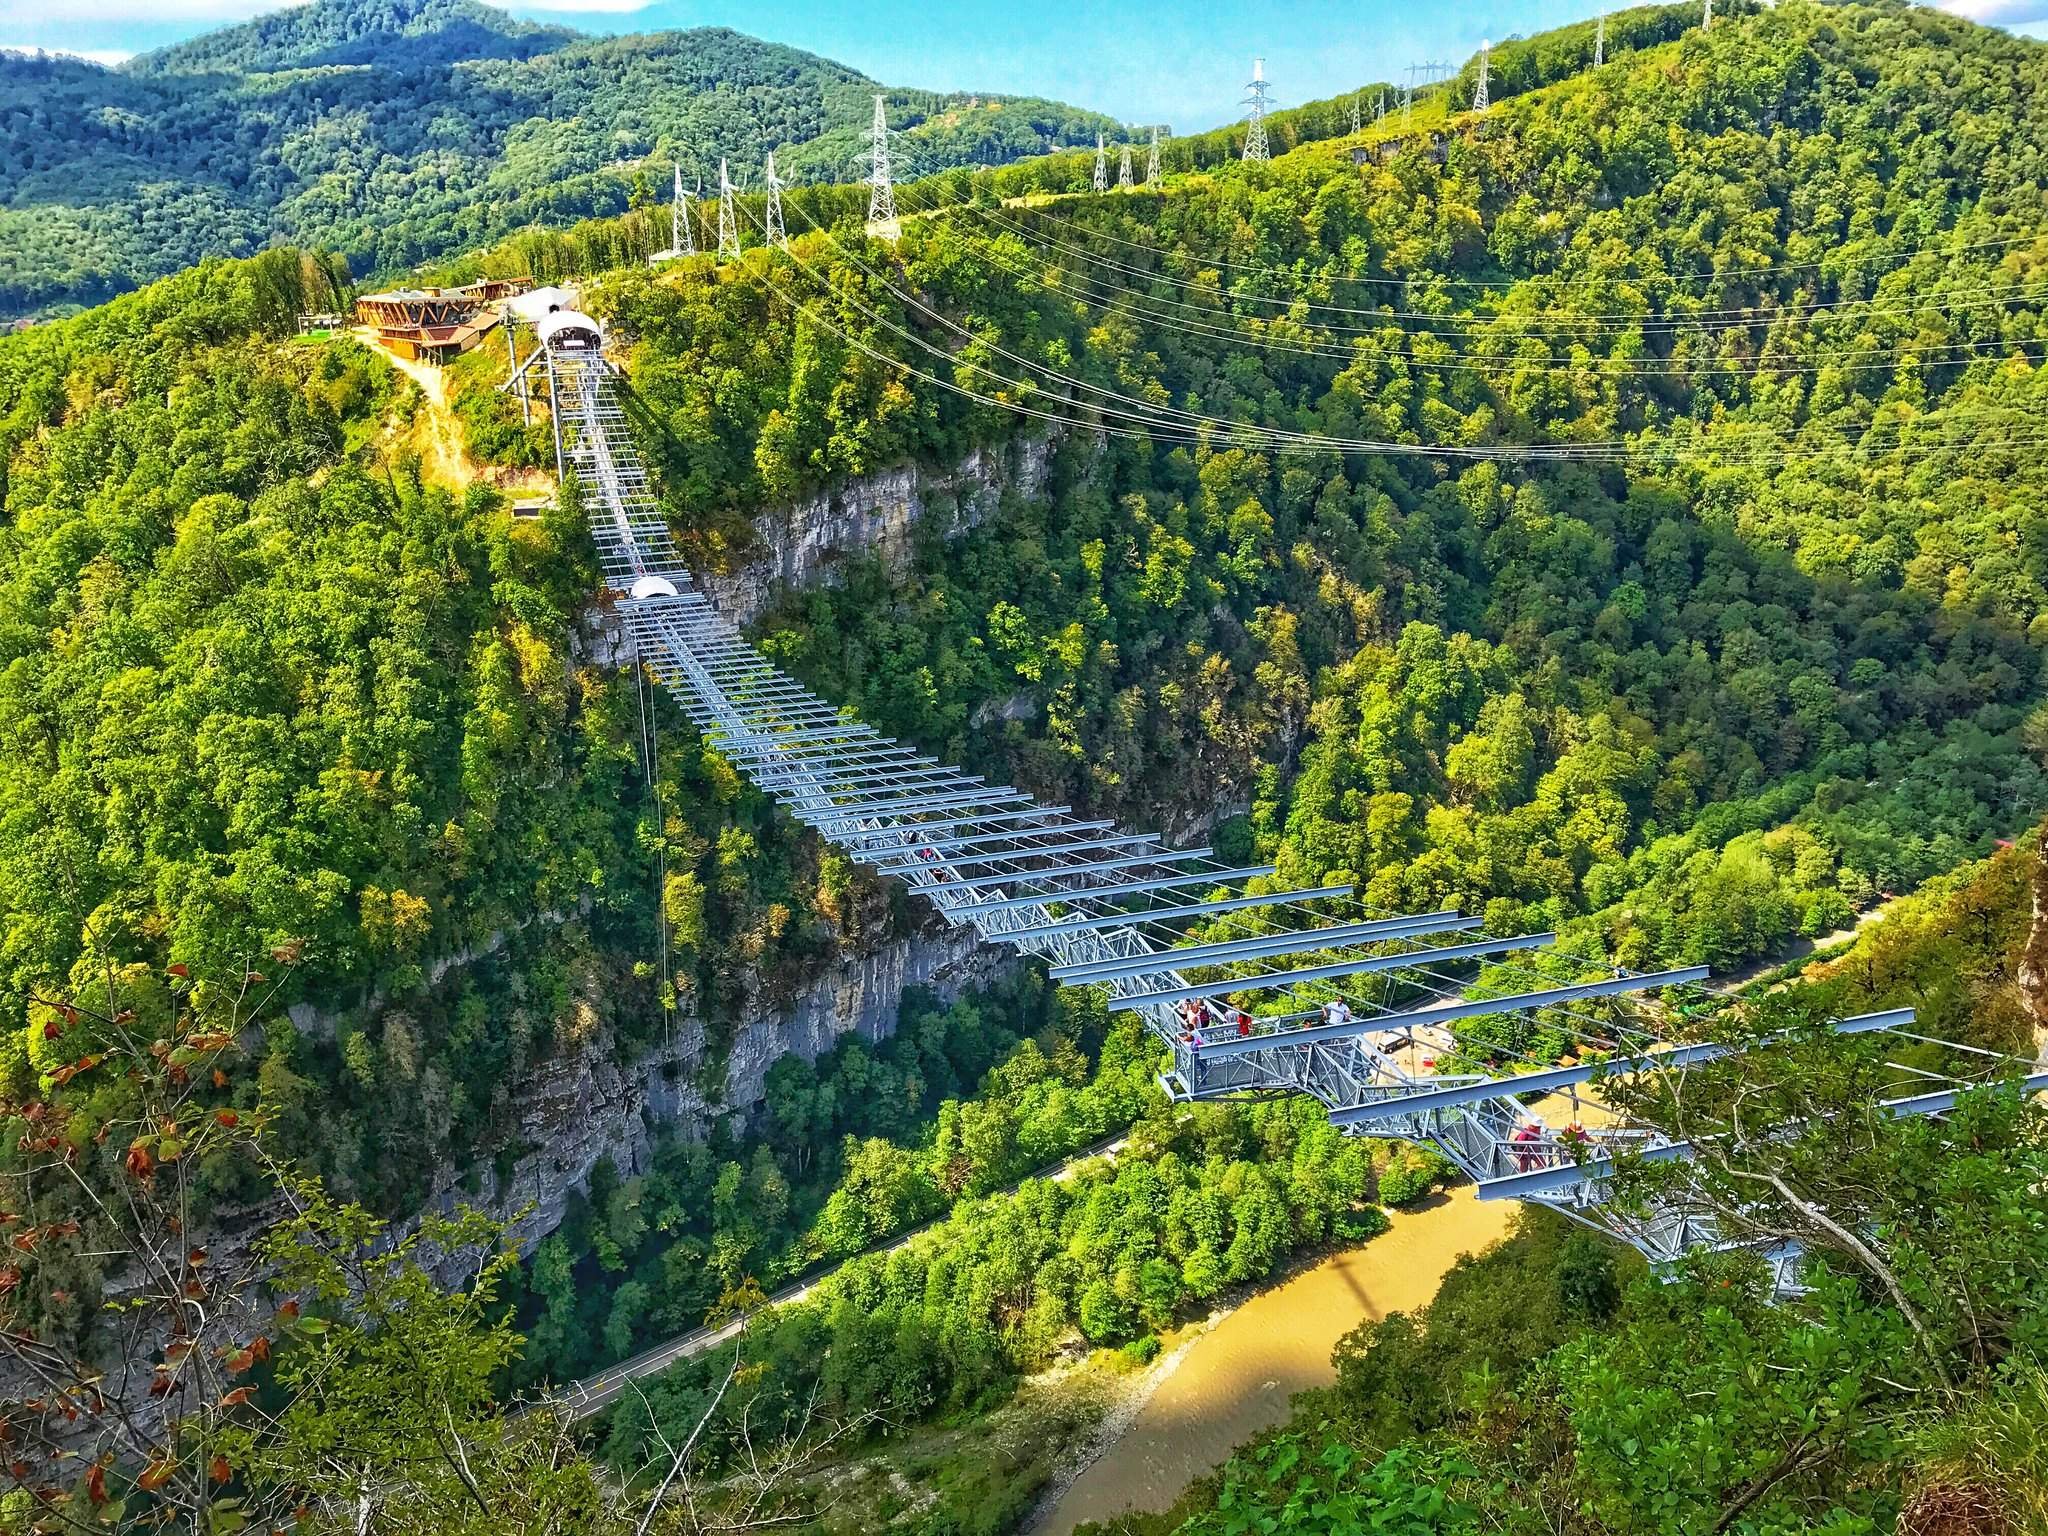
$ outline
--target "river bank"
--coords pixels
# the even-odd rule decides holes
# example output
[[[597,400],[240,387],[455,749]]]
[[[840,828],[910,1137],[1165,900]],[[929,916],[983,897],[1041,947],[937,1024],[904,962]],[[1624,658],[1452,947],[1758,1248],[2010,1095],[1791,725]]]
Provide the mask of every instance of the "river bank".
[[[1394,1216],[1388,1233],[1304,1268],[1231,1308],[1181,1332],[1151,1369],[1132,1381],[1073,1460],[1049,1483],[1031,1536],[1067,1536],[1082,1522],[1106,1520],[1126,1511],[1165,1509],[1192,1482],[1221,1465],[1242,1442],[1284,1420],[1293,1394],[1332,1382],[1331,1350],[1358,1324],[1426,1305],[1460,1254],[1479,1252],[1505,1235],[1513,1209],[1507,1202],[1478,1202],[1469,1186]]]

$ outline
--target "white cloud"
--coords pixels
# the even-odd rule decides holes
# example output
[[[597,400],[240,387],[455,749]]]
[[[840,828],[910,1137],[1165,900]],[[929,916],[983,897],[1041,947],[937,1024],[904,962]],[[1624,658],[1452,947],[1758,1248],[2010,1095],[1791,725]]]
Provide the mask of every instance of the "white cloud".
[[[80,59],[110,67],[118,64],[133,56],[132,52],[125,50],[101,49],[71,49],[30,44],[12,44],[0,43],[0,53],[32,54],[43,53]]]
[[[1985,24],[2012,27],[2048,21],[2048,0],[1936,0],[1940,7],[1971,20]]]

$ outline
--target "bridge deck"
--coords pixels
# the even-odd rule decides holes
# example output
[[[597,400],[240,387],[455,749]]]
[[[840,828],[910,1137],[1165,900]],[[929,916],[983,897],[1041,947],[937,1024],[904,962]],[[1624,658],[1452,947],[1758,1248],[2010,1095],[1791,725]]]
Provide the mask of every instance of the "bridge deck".
[[[1552,953],[1530,966],[1504,957],[1550,945],[1550,933],[1422,942],[1478,929],[1480,920],[1450,911],[1397,915],[1363,910],[1344,884],[1285,889],[1272,867],[1225,867],[1208,848],[1175,848],[1155,833],[1126,832],[941,763],[850,718],[756,653],[691,583],[630,438],[610,367],[596,351],[566,346],[546,357],[561,463],[581,487],[603,570],[637,658],[715,747],[778,803],[856,860],[906,883],[950,922],[1049,962],[1054,980],[1103,987],[1113,1010],[1137,1012],[1172,1056],[1162,1084],[1186,1100],[1288,1090],[1318,1097],[1338,1125],[1437,1145],[1487,1193],[1550,1203],[1667,1262],[1699,1245],[1725,1242],[1711,1220],[1679,1199],[1645,1217],[1604,1207],[1605,1174],[1620,1150],[1683,1158],[1687,1148],[1630,1125],[1549,1126],[1521,1101],[1534,1093],[1576,1094],[1608,1072],[1674,1072],[1730,1049],[1690,1038],[1673,1012],[1643,1005],[1642,994],[1704,981],[1705,968],[1588,974],[1585,962]],[[1486,1059],[1464,1057],[1454,1022],[1520,1014],[1573,1043],[1567,1061],[1527,1059],[1497,1045]],[[1839,1022],[1845,1034],[1901,1027],[1912,1015],[1906,1010]],[[1898,1112],[1938,1112],[1938,1095],[1920,1095]]]

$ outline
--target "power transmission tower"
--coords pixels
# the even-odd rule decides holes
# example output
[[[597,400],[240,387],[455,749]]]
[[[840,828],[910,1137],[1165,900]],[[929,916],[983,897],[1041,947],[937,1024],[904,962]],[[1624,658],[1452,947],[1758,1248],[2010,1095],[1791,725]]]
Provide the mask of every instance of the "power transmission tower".
[[[1712,10],[1712,0],[1703,0],[1703,8],[1702,31],[1710,30],[1713,17]]]
[[[1157,185],[1160,179],[1159,130],[1156,124],[1151,127],[1150,144],[1148,155],[1145,182],[1147,186]]]
[[[737,224],[733,189],[729,179],[727,161],[721,157],[719,177],[720,182],[717,255],[720,260],[737,260],[741,253]]]
[[[1103,134],[1098,130],[1097,149],[1093,168],[1092,185],[1094,192],[1101,193],[1107,189],[1107,177],[1106,154]]]
[[[1482,115],[1488,111],[1490,100],[1489,88],[1490,82],[1490,40],[1483,40],[1479,54],[1479,74],[1473,102],[1473,111]]]
[[[672,206],[672,234],[670,250],[678,255],[695,255],[693,222],[688,205],[690,194],[683,186],[680,164],[675,167]]]
[[[1405,132],[1409,128],[1412,118],[1412,109],[1415,92],[1416,77],[1425,66],[1411,64],[1407,69],[1408,78],[1403,95],[1402,108],[1402,127]]]
[[[1248,86],[1244,104],[1250,108],[1249,124],[1243,159],[1247,162],[1267,162],[1270,157],[1264,118],[1268,102],[1268,87],[1263,75],[1263,57],[1255,60],[1252,80]]]
[[[768,243],[786,248],[788,244],[783,218],[782,193],[783,184],[777,175],[773,152],[769,151],[766,162],[767,200],[764,221],[764,236]]]
[[[1386,102],[1386,92],[1383,88],[1378,95],[1377,111],[1375,120],[1377,124],[1383,124],[1387,115]]]
[[[870,205],[868,215],[870,232],[891,240],[900,238],[900,230],[894,198],[884,95],[876,92],[871,137]]]
[[[1604,63],[1605,14],[1604,10],[1599,16],[1596,28],[1596,36],[1593,63],[1596,69],[1601,67]]]
[[[1361,130],[1361,113],[1359,96],[1354,95],[1350,104],[1350,132],[1356,136]]]
[[[1133,169],[1130,145],[1126,142],[1121,146],[1118,179],[1119,190],[1128,191],[1133,188]]]

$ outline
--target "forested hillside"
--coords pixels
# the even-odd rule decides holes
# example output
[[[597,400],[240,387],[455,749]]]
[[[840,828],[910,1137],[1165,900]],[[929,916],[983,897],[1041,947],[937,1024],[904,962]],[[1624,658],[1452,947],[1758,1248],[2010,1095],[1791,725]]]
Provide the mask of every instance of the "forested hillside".
[[[235,974],[282,942],[301,950],[291,993],[328,1020],[297,1031],[273,1019],[263,1086],[292,1148],[348,1191],[397,1212],[419,1200],[436,1165],[486,1157],[504,1141],[507,1099],[536,1063],[606,1028],[630,1052],[668,1027],[654,973],[653,828],[633,681],[579,656],[571,624],[595,576],[578,510],[516,524],[488,490],[453,497],[382,443],[396,376],[355,343],[285,340],[302,305],[323,302],[328,274],[291,249],[244,262],[210,264],[80,317],[0,342],[0,454],[7,466],[0,557],[0,987],[10,1019],[0,1069],[15,1090],[58,1063],[50,1000],[94,978]],[[852,934],[888,931],[888,901],[769,819],[767,803],[678,732],[665,755],[675,1001],[727,1030],[748,999],[786,987]],[[504,951],[428,988],[437,959]]]
[[[945,461],[1013,430],[1057,439],[1053,488],[955,543],[928,542],[908,572],[873,564],[791,602],[762,629],[762,647],[890,731],[1054,799],[1141,822],[1250,803],[1214,840],[1233,862],[1270,853],[1292,884],[1356,878],[1376,906],[1481,910],[1498,931],[1561,926],[1571,964],[1741,963],[1851,924],[1862,909],[2016,835],[2048,800],[2026,727],[2042,691],[2041,314],[2048,247],[2038,216],[2040,49],[1928,13],[1854,7],[1784,13],[1659,45],[1665,12],[1616,19],[1646,50],[1451,126],[1441,168],[1422,145],[1368,168],[1313,142],[1272,166],[1190,175],[1159,194],[1068,199],[1036,214],[994,205],[1035,167],[930,188],[900,247],[865,243],[848,220],[733,268],[602,277],[595,298],[625,336],[673,514],[700,564],[744,557],[748,509],[913,457]],[[1148,1263],[1127,1253],[1083,1317],[1084,1281],[1009,1261],[1073,1236],[1092,1257],[1114,1240],[1063,1228],[1059,1211],[1000,1209],[1001,1252],[945,1264],[935,1296],[913,1261],[853,1283],[851,1303],[762,1344],[767,1378],[800,1400],[817,1327],[868,1370],[825,1379],[836,1404],[946,1405],[980,1382],[974,1352],[1030,1363],[1050,1311],[1095,1337],[1145,1329]],[[1138,403],[1282,429],[1479,449],[1508,440],[1617,445],[1565,466],[1273,448],[1249,432],[1128,431]],[[1582,1243],[1565,1247],[1559,1297],[1526,1344],[1534,1355],[1620,1304],[1612,1261]],[[1994,984],[1928,992],[1933,966],[1908,988],[1942,1036],[2016,1045]],[[488,257],[601,270],[604,227]],[[581,1313],[586,1337],[615,1319],[556,1267],[548,1337]],[[682,1428],[717,1385],[707,1365],[658,1396],[652,1422]],[[848,1203],[884,1211],[908,1190],[862,1157],[849,1159]],[[1184,1299],[1214,1278],[1166,1228]],[[1310,1530],[1330,1490],[1276,1477]],[[1442,1467],[1410,1457],[1373,1474],[1398,1492]],[[628,1462],[654,1444],[646,1414],[620,1416]],[[1237,1185],[1217,1215],[1231,1242],[1252,1205]],[[1495,1042],[1543,1059],[1565,1046],[1538,1035]],[[1896,984],[1810,1004],[1898,1000]],[[488,397],[470,396],[480,436],[493,440]],[[1290,1191],[1298,1236],[1316,1200]],[[1801,1348],[1796,1319],[1768,1348]],[[659,1300],[627,1282],[628,1312]]]
[[[619,272],[594,297],[635,345],[635,389],[657,418],[670,502],[702,560],[722,559],[748,506],[914,455],[944,461],[1012,429],[1061,437],[1053,493],[895,577],[876,568],[795,601],[764,635],[766,649],[883,728],[1046,795],[1141,821],[1249,801],[1243,836],[1303,885],[1351,877],[1386,907],[1471,906],[1502,927],[1565,925],[1591,952],[1734,965],[1979,852],[2043,805],[2048,789],[2017,731],[2041,685],[2043,469],[2035,445],[2048,243],[2039,230],[2041,49],[1928,11],[1803,8],[1656,47],[1465,121],[1441,167],[1420,149],[1362,169],[1324,147],[1139,195],[1070,200],[1040,214],[974,202],[913,223],[900,249],[864,244],[844,225],[734,274]],[[1278,429],[1479,449],[1512,439],[1588,445],[1581,464],[1293,449],[1134,413],[1133,402]],[[1009,401],[1054,418],[1017,424]]]
[[[781,175],[797,181],[854,179],[878,84],[835,63],[718,28],[601,39],[525,23],[470,0],[320,0],[108,69],[66,57],[0,52],[0,317],[102,299],[211,255],[246,255],[280,238],[340,251],[357,275],[398,273],[420,261],[453,255],[533,222],[558,224],[667,196],[672,166],[681,163],[686,183],[715,187],[722,156],[740,183],[757,182],[766,152],[776,150]],[[908,162],[935,167],[1000,162],[1114,127],[1106,119],[1049,102],[892,90],[888,106]]]
[[[1683,30],[1673,6],[1613,18],[1611,63],[1583,69],[1583,28],[1524,44],[1489,116],[1438,114],[1445,147],[1292,132],[1268,167],[1191,156],[1159,190],[1008,205],[997,194],[1073,188],[1066,160],[906,187],[902,242],[867,241],[853,188],[790,198],[791,246],[645,269],[636,217],[510,239],[472,267],[584,274],[629,366],[632,416],[693,564],[744,562],[761,512],[837,482],[1032,432],[1052,441],[1050,482],[949,543],[937,504],[907,561],[857,563],[837,586],[786,595],[760,646],[888,733],[1097,816],[1213,829],[1218,852],[1390,907],[1465,906],[1498,931],[1559,927],[1559,970],[1766,959],[1909,887],[1934,882],[1835,969],[1759,1004],[1746,1030],[1911,1000],[1930,1034],[1980,1050],[2032,1048],[2016,978],[2028,874],[2017,855],[1949,877],[2047,810],[2048,470],[2042,463],[2048,50],[1928,10],[1790,4]],[[636,680],[598,663],[579,492],[534,522],[427,485],[390,443],[405,388],[354,342],[290,338],[291,315],[336,291],[330,262],[288,250],[200,268],[0,345],[0,1098],[11,1251],[0,1271],[0,1343],[88,1339],[136,1210],[86,1191],[181,1191],[167,1248],[276,1194],[283,1157],[393,1215],[417,1205],[435,1165],[518,1157],[511,1090],[603,1032],[630,1056],[686,1007],[717,1032],[831,953],[902,929],[909,906],[796,832],[672,714],[660,714],[662,811],[646,792]],[[1150,1037],[1026,976],[947,1006],[913,997],[897,1036],[775,1066],[759,1116],[596,1174],[528,1264],[485,1263],[445,1314],[427,1277],[360,1332],[381,1286],[325,1276],[316,1327],[222,1345],[267,1417],[139,1466],[290,1508],[311,1479],[323,1528],[352,1529],[371,1473],[444,1499],[419,1529],[690,1530],[662,1475],[685,1442],[723,1519],[936,1533],[1013,1529],[1045,1468],[904,1462],[877,1512],[834,1513],[835,1476],[749,1504],[762,1465],[983,1419],[1029,1373],[1085,1345],[1148,1359],[1160,1329],[1332,1242],[1363,1240],[1443,1172],[1430,1158],[1340,1137],[1312,1103],[1166,1108]],[[1770,1308],[1752,1271],[1723,1262],[1653,1287],[1606,1248],[1537,1223],[1447,1287],[1440,1311],[1364,1331],[1343,1349],[1338,1391],[1185,1506],[1196,1531],[1889,1531],[2026,1529],[1939,1522],[1995,1485],[2038,1491],[2041,1109],[1998,1095],[1943,1123],[1865,1113],[1898,1071],[1876,1040],[1690,1077],[1706,1103],[1758,1096],[1790,1134],[1745,1149],[1873,1239],[1832,1245],[1810,1296]],[[626,1399],[590,1442],[533,1448],[549,1417],[500,1418],[491,1393],[626,1355],[826,1259],[851,1259],[819,1295]],[[317,7],[117,78],[143,84],[358,44]],[[542,455],[476,355],[449,382],[481,458]],[[80,1522],[126,1529],[108,1506],[109,1463],[64,1467]],[[1460,1049],[1560,1055],[1540,1029],[1475,1021]],[[275,1009],[212,1027],[249,968],[280,975]],[[1047,1161],[1129,1129],[1119,1160],[1009,1186]],[[539,66],[543,35],[513,30],[474,72]],[[927,1220],[934,1230],[887,1257],[859,1251]]]

